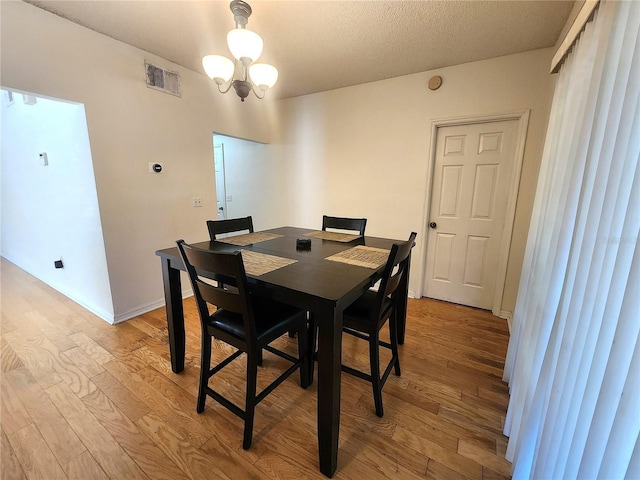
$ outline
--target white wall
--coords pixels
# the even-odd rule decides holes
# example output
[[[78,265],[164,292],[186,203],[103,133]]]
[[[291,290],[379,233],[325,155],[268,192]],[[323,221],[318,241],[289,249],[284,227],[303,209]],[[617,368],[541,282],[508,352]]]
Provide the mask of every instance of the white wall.
[[[1,255],[63,293],[99,316],[108,320],[113,318],[113,307],[110,288],[84,108],[80,105],[39,98],[34,106],[25,104],[21,94],[14,93],[14,101],[9,105],[7,92],[2,91],[1,192]],[[54,269],[54,260],[63,259],[64,269]],[[39,156],[43,152],[47,153],[48,165],[44,166]]]
[[[503,298],[503,310],[512,311],[515,301],[551,99],[555,79],[548,74],[552,48],[477,62],[279,101],[280,109],[271,152],[286,159],[281,170],[291,203],[288,212],[288,223],[317,229],[322,214],[368,217],[367,234],[395,238],[407,238],[411,230],[419,233],[413,256],[410,290],[420,296],[423,272],[427,203],[427,175],[430,164],[430,149],[432,121],[440,119],[531,110],[505,290]],[[427,89],[428,79],[434,75],[441,75],[444,83],[438,91]]]
[[[85,105],[114,309],[115,322],[164,303],[159,258],[153,253],[158,249],[169,247],[179,238],[194,242],[206,238],[205,221],[216,213],[215,188],[213,178],[213,150],[211,138],[213,132],[265,142],[269,136],[267,119],[269,100],[242,103],[233,95],[219,95],[215,86],[204,74],[191,71],[75,24],[23,2],[0,2],[2,86],[81,103]],[[146,87],[144,64],[145,58],[162,67],[180,72],[183,97],[168,95]],[[156,176],[148,173],[148,161],[164,163],[165,173]],[[204,208],[191,207],[192,196],[202,196]]]

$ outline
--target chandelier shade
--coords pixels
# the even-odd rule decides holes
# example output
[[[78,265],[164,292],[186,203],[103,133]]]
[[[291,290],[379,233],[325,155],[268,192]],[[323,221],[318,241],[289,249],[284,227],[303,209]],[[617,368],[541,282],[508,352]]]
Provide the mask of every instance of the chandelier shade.
[[[263,47],[263,41],[261,37],[253,31],[246,29],[237,28],[230,31],[227,36],[227,43],[230,51],[234,57],[242,62],[244,66],[247,66],[258,59],[262,53]]]
[[[266,91],[267,89],[272,87],[276,82],[278,78],[278,70],[274,66],[267,64],[252,64],[249,69],[249,73],[251,81],[260,88]]]
[[[236,29],[230,30],[227,36],[228,47],[235,61],[220,55],[207,55],[203,57],[202,62],[205,73],[216,83],[218,90],[222,93],[230,92],[231,86],[243,102],[251,91],[260,99],[264,98],[266,91],[274,85],[278,78],[278,71],[274,66],[263,63],[258,64],[254,63],[262,54],[263,46],[263,40],[258,34],[246,28],[252,10],[249,4],[242,0],[232,0],[229,7],[234,15]]]
[[[219,55],[208,55],[202,58],[203,67],[207,75],[219,85],[225,83],[231,79],[235,70],[234,62],[226,57]]]

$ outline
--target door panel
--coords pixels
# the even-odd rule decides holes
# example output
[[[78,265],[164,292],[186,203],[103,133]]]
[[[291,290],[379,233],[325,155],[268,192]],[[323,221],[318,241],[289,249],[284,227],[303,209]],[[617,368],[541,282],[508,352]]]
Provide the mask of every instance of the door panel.
[[[436,237],[436,252],[434,270],[434,278],[440,281],[450,281],[450,269],[452,261],[453,245],[455,240],[455,236],[450,234],[438,233]]]
[[[462,178],[462,165],[447,165],[443,167],[442,176],[442,185],[439,208],[439,217],[445,217],[458,218],[458,212],[459,198],[461,193],[460,189],[460,185]]]
[[[464,272],[463,285],[482,288],[484,283],[485,267],[486,254],[489,241],[488,237],[469,236],[467,242],[467,247]]]
[[[441,127],[437,129],[436,150],[430,208],[429,224],[436,226],[428,229],[425,287],[423,294],[430,297],[486,309],[492,308],[503,231],[509,190],[514,165],[518,120]]]
[[[471,210],[471,219],[479,219],[492,220],[496,190],[497,187],[496,182],[499,171],[499,165],[480,165],[476,166],[475,182],[473,192]]]

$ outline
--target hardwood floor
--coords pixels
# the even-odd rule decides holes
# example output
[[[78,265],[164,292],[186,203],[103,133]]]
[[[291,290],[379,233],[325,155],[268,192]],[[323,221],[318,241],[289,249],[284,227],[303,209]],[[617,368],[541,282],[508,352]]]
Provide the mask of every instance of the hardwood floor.
[[[199,324],[193,299],[186,300],[187,346],[186,369],[181,375],[171,373],[164,308],[158,309],[113,327],[4,259],[1,264],[1,479],[242,479],[326,478],[317,469],[316,384],[302,391],[297,374],[289,378],[257,407],[252,448],[242,451],[242,421],[208,398],[204,414],[195,413],[199,356]],[[510,476],[510,465],[504,458],[507,438],[501,434],[508,400],[507,386],[501,380],[508,339],[507,322],[484,311],[426,299],[410,300],[406,342],[400,349],[402,377],[391,375],[383,391],[385,417],[375,417],[370,384],[343,374],[339,457],[335,479],[502,479]],[[242,357],[214,378],[217,388],[243,406],[244,373]],[[344,336],[343,362],[364,370],[368,368],[367,346],[363,341]],[[286,362],[265,351],[265,361],[258,374],[263,385],[276,376]],[[295,354],[296,341],[284,335],[278,346]],[[214,344],[214,356],[226,355],[227,347]]]

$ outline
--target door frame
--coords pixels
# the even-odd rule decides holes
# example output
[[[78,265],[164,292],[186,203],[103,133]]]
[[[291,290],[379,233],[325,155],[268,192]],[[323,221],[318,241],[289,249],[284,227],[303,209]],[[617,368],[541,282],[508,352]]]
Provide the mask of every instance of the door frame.
[[[504,291],[514,220],[525,146],[530,113],[529,109],[508,113],[438,119],[432,121],[431,135],[429,155],[429,164],[427,170],[427,181],[422,230],[425,240],[422,247],[422,272],[419,291],[422,298],[426,281],[427,268],[426,268],[428,241],[428,227],[433,186],[434,169],[437,149],[437,137],[438,129],[444,127],[496,122],[514,120],[518,122],[513,168],[509,182],[509,189],[504,222],[504,229],[500,245],[500,250],[492,310],[494,315],[510,320],[511,312],[503,311],[502,306],[502,299]]]
[[[223,176],[222,181],[224,192],[223,197],[224,219],[228,219],[227,214],[226,175],[226,170],[224,148],[224,143],[222,142],[216,145],[214,140],[213,150],[214,168],[214,186],[216,189],[216,202],[217,200],[217,194],[218,196],[217,185],[215,176],[216,160],[217,159],[216,152],[216,148],[219,147],[222,153],[221,166],[222,164]],[[216,206],[216,220],[218,216],[217,205]]]

